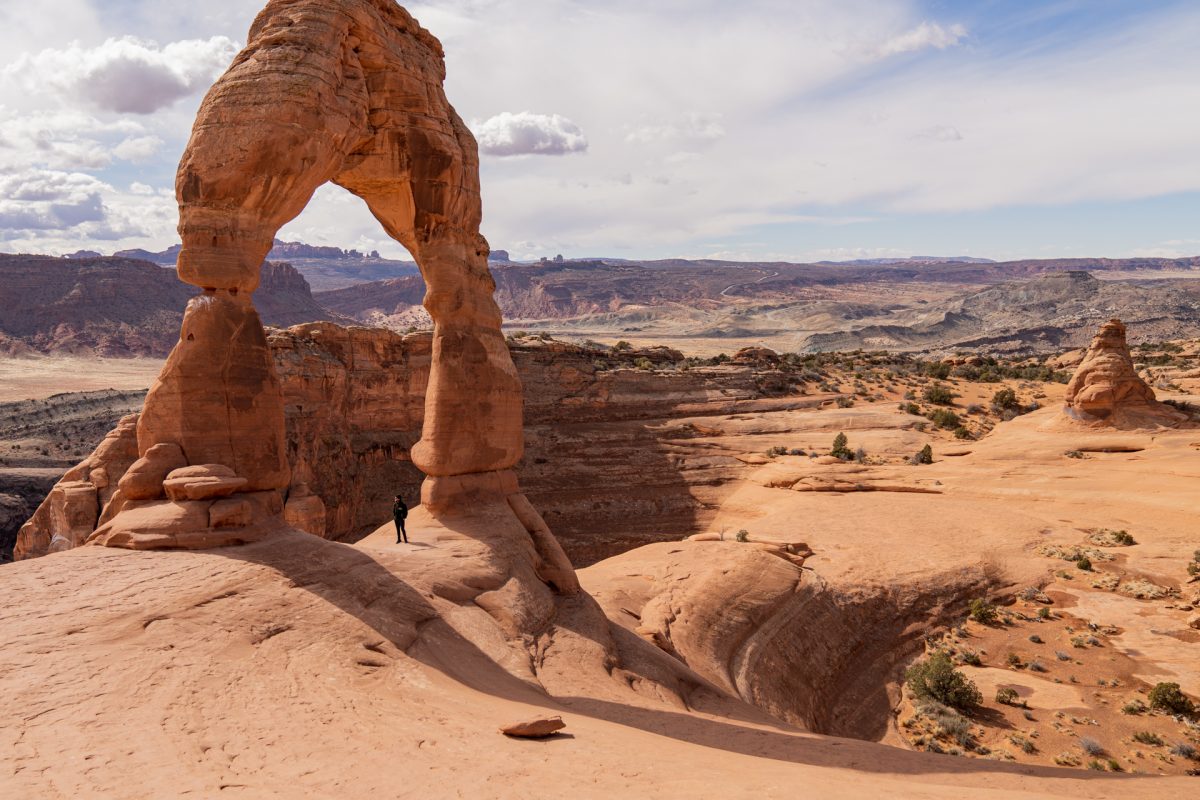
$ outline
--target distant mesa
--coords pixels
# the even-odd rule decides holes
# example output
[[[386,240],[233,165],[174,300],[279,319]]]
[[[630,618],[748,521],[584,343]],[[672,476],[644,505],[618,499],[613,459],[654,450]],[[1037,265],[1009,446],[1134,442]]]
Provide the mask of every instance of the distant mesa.
[[[119,258],[126,258],[142,260],[157,264],[161,266],[174,266],[182,246],[177,244],[159,252],[153,252],[142,249],[133,249],[118,251],[112,257]]]
[[[71,254],[65,255],[64,258],[71,259],[78,259],[97,258],[102,257],[100,253],[92,250],[80,250]]]
[[[1179,425],[1187,416],[1157,400],[1154,391],[1138,374],[1128,347],[1125,324],[1116,318],[1101,326],[1067,387],[1064,410],[1069,418],[1093,425],[1132,428]]]
[[[489,261],[494,262],[507,263],[511,261],[509,252],[505,250],[492,250],[489,256]]]
[[[24,353],[91,355],[110,357],[165,357],[178,340],[183,308],[198,290],[177,280],[174,271],[129,257],[56,258],[49,256],[0,254],[0,352],[11,356]],[[262,282],[252,301],[267,324],[280,327],[318,321],[354,322],[348,317],[326,310],[315,300],[307,279],[289,263],[269,262],[262,268]]]

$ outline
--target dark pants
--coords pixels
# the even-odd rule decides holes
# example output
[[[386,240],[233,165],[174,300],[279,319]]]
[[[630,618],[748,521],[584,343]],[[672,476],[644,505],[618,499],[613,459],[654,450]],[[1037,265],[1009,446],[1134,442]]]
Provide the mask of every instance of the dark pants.
[[[408,543],[405,527],[405,518],[400,516],[395,516],[394,518],[397,534],[397,543]]]

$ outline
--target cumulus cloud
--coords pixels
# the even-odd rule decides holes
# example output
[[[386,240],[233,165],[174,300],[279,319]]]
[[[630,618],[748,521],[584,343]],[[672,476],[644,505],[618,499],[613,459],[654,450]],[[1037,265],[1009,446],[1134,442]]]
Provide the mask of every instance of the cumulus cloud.
[[[472,126],[482,153],[501,157],[531,155],[562,155],[585,152],[588,148],[588,140],[578,125],[558,114],[546,115],[527,112],[504,112]]]
[[[86,48],[74,43],[63,49],[45,49],[38,53],[24,55],[3,70],[4,77],[19,79],[31,92],[50,90],[100,110],[121,113],[150,114],[206,87],[224,70],[238,50],[238,45],[226,36],[215,36],[206,40],[183,40],[161,46],[151,41],[127,36],[109,39],[99,46]]]
[[[0,232],[56,230],[75,227],[86,222],[98,222],[105,218],[100,192],[105,185],[88,175],[42,170],[30,170],[23,173],[0,175]]]
[[[137,163],[141,163],[151,160],[158,152],[164,143],[159,137],[152,135],[147,136],[131,137],[126,139],[113,148],[113,154],[120,159]]]
[[[960,43],[968,34],[967,29],[962,24],[954,24],[947,27],[926,21],[912,29],[885,41],[877,50],[878,56],[883,57],[933,48],[939,50],[944,50]]]

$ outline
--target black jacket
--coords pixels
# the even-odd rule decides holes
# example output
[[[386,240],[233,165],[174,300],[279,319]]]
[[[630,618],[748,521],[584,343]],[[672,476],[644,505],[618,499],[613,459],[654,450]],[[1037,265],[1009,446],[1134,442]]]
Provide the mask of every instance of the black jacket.
[[[408,512],[408,506],[401,500],[397,500],[393,506],[393,514],[395,518],[406,519]]]

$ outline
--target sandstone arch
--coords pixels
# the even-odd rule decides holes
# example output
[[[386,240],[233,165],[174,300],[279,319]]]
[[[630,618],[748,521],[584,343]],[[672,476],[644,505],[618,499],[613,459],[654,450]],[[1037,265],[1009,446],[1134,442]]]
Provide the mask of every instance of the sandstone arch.
[[[501,318],[487,264],[488,246],[482,236],[477,144],[446,98],[444,57],[440,43],[392,0],[271,0],[252,25],[247,46],[205,97],[176,176],[183,248],[177,264],[180,278],[205,290],[187,308],[180,340],[150,393],[138,424],[139,486],[129,486],[107,509],[95,540],[121,546],[205,546],[235,541],[247,534],[215,534],[218,520],[185,506],[224,495],[211,488],[221,481],[245,481],[233,493],[255,501],[236,518],[258,520],[255,530],[269,528],[279,516],[275,497],[291,483],[284,442],[282,399],[261,323],[251,301],[262,265],[278,229],[300,213],[318,187],[332,181],[362,198],[387,232],[415,256],[427,285],[425,305],[436,325],[423,433],[411,456],[426,476],[421,499],[432,513],[448,512],[481,495],[505,499],[545,553],[544,524],[518,492],[513,468],[523,453],[521,385],[500,330]],[[179,487],[171,507],[142,485],[165,482]],[[179,462],[153,459],[176,446],[189,467],[176,475]],[[198,529],[163,540],[162,529]]]

